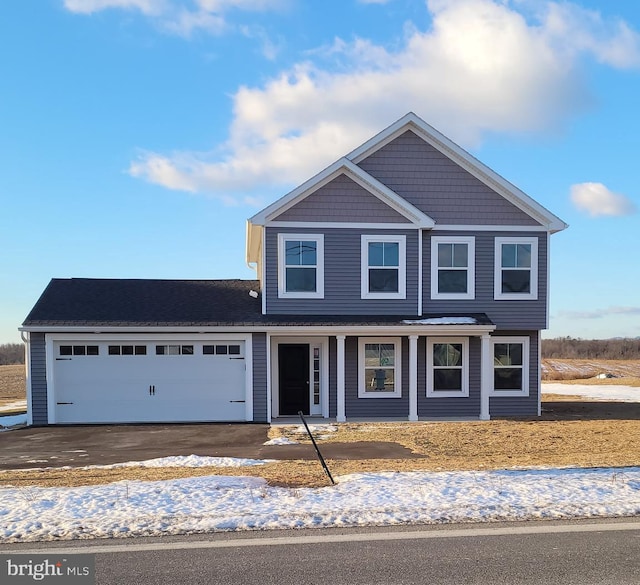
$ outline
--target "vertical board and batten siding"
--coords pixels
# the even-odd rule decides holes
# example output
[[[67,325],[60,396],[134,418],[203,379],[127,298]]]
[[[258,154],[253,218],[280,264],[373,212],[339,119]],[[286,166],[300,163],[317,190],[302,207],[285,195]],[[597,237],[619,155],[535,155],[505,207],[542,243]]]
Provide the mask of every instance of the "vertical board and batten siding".
[[[345,411],[347,419],[361,417],[389,417],[407,419],[409,411],[408,387],[409,355],[408,338],[402,338],[401,349],[401,379],[402,395],[398,398],[358,398],[358,365],[359,361],[358,350],[358,337],[347,337],[345,343]]]
[[[253,397],[253,422],[267,422],[268,416],[267,393],[267,344],[266,333],[252,333],[252,355]]]
[[[481,356],[481,343],[478,337],[469,337],[469,397],[426,397],[427,378],[426,343],[427,337],[421,337],[418,341],[418,417],[433,418],[479,417],[480,413]]]
[[[275,221],[314,222],[348,222],[371,223],[408,223],[406,218],[351,179],[345,175],[341,175],[306,197],[302,200],[273,219]]]
[[[30,333],[30,342],[31,398],[33,425],[48,425],[47,387],[46,368],[46,356],[45,333]]]
[[[491,338],[495,339],[501,336],[512,336],[529,337],[530,341],[529,368],[529,396],[515,397],[506,397],[494,396],[490,397],[490,414],[492,418],[498,416],[538,416],[538,404],[540,388],[540,365],[538,362],[538,331],[501,331],[493,334]]]
[[[547,265],[548,259],[547,234],[539,232],[477,232],[463,231],[459,232],[440,231],[423,234],[423,313],[485,313],[499,329],[544,329],[547,325]],[[431,299],[431,238],[437,236],[475,236],[475,299],[450,300]],[[495,248],[495,237],[534,237],[538,239],[538,300],[494,300]]]
[[[539,223],[411,131],[407,131],[360,162],[359,166],[422,211],[441,225],[510,225],[539,226]]]
[[[302,229],[266,228],[266,305],[268,314],[327,315],[417,315],[418,276],[418,230],[397,229],[393,230],[341,229]],[[278,233],[317,234],[324,233],[324,299],[278,298]],[[389,235],[406,235],[406,299],[361,299],[361,238],[362,234]]]

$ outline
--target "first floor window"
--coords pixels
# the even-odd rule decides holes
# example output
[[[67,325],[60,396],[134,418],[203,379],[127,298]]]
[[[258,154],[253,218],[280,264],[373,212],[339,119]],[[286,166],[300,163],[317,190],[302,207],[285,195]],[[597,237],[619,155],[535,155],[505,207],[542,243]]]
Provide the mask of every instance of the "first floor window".
[[[494,295],[497,300],[537,299],[537,272],[538,259],[537,248],[538,240],[534,238],[496,238],[495,253],[495,264]]]
[[[359,344],[359,398],[401,397],[400,352],[400,340],[396,338],[379,338],[373,339],[361,338]]]
[[[469,395],[468,374],[468,338],[429,338],[427,342],[427,396],[434,397],[461,397]]]
[[[405,257],[406,243],[406,236],[370,235],[363,235],[361,242],[361,298],[406,298],[406,261]]]
[[[528,384],[529,342],[528,338],[496,338],[492,341],[493,353],[493,370],[494,376],[493,395],[511,396],[528,395]]]
[[[279,262],[279,296],[320,298],[323,296],[323,236],[311,234],[305,235],[279,234],[278,246]]]

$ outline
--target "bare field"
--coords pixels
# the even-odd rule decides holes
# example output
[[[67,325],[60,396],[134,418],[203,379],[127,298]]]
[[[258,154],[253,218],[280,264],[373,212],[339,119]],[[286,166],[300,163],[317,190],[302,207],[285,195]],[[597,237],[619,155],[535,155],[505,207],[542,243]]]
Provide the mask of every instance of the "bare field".
[[[542,377],[543,381],[597,384],[617,384],[633,386],[640,386],[640,360],[596,360],[564,359],[542,359]],[[600,374],[612,374],[614,378],[603,379],[595,378]]]
[[[0,405],[21,400],[26,400],[25,365],[2,365],[0,368]]]

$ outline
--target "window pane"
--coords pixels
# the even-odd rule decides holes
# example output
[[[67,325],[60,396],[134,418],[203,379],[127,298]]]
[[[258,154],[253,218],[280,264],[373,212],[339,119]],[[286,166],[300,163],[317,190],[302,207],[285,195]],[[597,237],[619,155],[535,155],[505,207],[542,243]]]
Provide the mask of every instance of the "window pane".
[[[384,248],[382,242],[369,242],[368,247],[368,262],[369,266],[384,266]]]
[[[395,346],[393,343],[389,344],[379,344],[365,344],[365,367],[370,368],[368,367],[386,366],[391,367],[395,365]]]
[[[434,372],[434,390],[437,391],[462,391],[462,369],[436,369]]]
[[[518,244],[516,252],[516,266],[522,268],[531,268],[531,244]]]
[[[438,267],[451,267],[453,264],[453,253],[452,249],[454,244],[446,244],[442,243],[438,245]]]
[[[193,355],[194,353],[194,349],[193,345],[184,345],[181,347],[182,351],[181,350],[182,355]]]
[[[133,355],[133,346],[131,345],[125,345],[121,347],[122,351],[122,355]]]
[[[530,278],[531,274],[529,270],[502,270],[502,293],[527,293],[531,292],[530,287]]]
[[[365,387],[366,391],[374,392],[378,391],[383,392],[393,391],[395,387],[395,373],[393,369],[382,368],[372,369],[374,368],[368,369],[365,369]]]
[[[169,345],[168,348],[168,352],[166,352],[170,355],[179,355],[180,353],[180,346],[178,345]]]
[[[120,355],[120,346],[115,345],[112,345],[108,346],[108,355]]]
[[[216,345],[215,347],[216,355],[227,355],[228,351],[228,347],[225,345]]]
[[[522,390],[522,368],[500,368],[494,370],[494,390]]]
[[[433,347],[433,362],[434,366],[462,366],[462,344],[436,343]]]
[[[316,257],[316,249],[317,243],[314,241],[302,241],[301,244],[301,264],[307,266],[314,266],[317,264]]]
[[[396,242],[383,242],[384,256],[384,266],[399,266],[399,244]]]
[[[286,268],[286,292],[316,292],[316,268]]]
[[[60,346],[60,355],[63,356],[67,356],[72,355],[72,346]]]
[[[135,346],[135,355],[145,355],[147,354],[147,350],[146,346],[142,345],[143,346]]]
[[[240,346],[238,345],[230,345],[229,348],[229,355],[240,355]]]
[[[512,267],[516,267],[516,244],[502,244],[502,253],[501,266],[504,268]]]
[[[166,351],[166,346],[158,345],[156,347],[156,355],[165,355]]]
[[[380,344],[380,366],[395,366],[395,348],[394,344]]]
[[[214,353],[214,346],[212,345],[203,345],[203,354],[206,355],[213,355]]]
[[[301,241],[285,241],[285,265],[301,265]]]
[[[438,293],[467,293],[467,270],[438,270]]]
[[[87,346],[87,355],[99,355],[99,353],[98,346],[90,345],[91,346]]]
[[[468,267],[468,245],[459,243],[453,245],[453,266],[458,267]]]
[[[498,366],[502,366],[523,365],[523,345],[520,343],[505,343],[503,344],[495,344],[494,349],[494,364]]]
[[[73,346],[73,355],[84,355],[86,354],[86,350],[85,346]]]
[[[369,269],[369,292],[398,292],[398,269]]]

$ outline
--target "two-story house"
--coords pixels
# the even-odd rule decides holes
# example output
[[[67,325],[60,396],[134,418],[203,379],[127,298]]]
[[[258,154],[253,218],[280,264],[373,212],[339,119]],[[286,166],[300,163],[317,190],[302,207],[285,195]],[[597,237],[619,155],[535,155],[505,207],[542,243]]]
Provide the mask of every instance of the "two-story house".
[[[540,332],[548,326],[548,267],[550,234],[567,228],[565,223],[416,116],[410,113],[287,195],[249,219],[247,226],[247,261],[255,268],[257,280],[147,280],[53,279],[21,327],[28,342],[28,405],[31,424],[200,421],[269,421],[301,412],[340,421],[368,417],[389,417],[408,420],[468,417],[483,420],[502,415],[535,415],[540,413]]]

